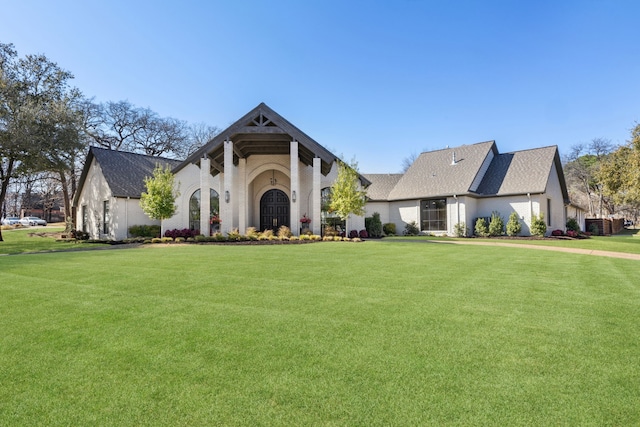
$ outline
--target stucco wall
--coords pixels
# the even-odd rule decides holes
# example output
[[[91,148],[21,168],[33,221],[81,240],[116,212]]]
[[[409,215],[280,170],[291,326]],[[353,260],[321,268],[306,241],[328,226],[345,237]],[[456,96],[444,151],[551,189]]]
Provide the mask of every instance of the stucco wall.
[[[419,201],[415,200],[410,200],[406,201],[401,201],[391,202],[389,205],[389,222],[396,224],[396,233],[402,235],[406,225],[414,221],[418,224],[420,223]]]
[[[109,201],[111,223],[113,220],[114,216],[118,217],[117,207],[113,201],[110,188],[109,188],[98,163],[93,159],[86,177],[84,185],[78,199],[76,213],[76,229],[83,229],[83,207],[85,207],[87,212],[87,220],[84,226],[92,239],[109,238],[114,238],[111,234],[107,235],[103,234],[103,201]],[[114,228],[110,226],[110,232]]]
[[[563,197],[557,170],[554,163],[552,167],[546,190],[546,195],[551,201],[551,212],[547,212],[547,203],[541,203],[541,206],[544,207],[546,217],[550,219],[550,225],[547,225],[548,233],[555,229],[566,230],[566,215]]]
[[[368,202],[365,206],[365,216],[370,217],[376,212],[380,214],[380,219],[383,224],[390,222],[389,211],[389,202]]]

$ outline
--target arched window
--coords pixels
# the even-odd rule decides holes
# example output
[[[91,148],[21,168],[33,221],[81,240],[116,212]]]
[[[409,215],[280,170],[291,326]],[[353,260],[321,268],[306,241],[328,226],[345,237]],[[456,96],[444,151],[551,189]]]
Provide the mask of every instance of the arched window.
[[[333,227],[336,231],[341,232],[345,231],[345,221],[341,220],[341,218],[331,211],[330,207],[331,201],[331,187],[326,187],[321,190],[321,231],[324,236],[325,227]]]
[[[200,230],[200,205],[201,193],[199,188],[191,195],[189,203],[189,228],[192,230]],[[214,190],[210,188],[210,219],[215,219],[219,221],[219,194]],[[210,221],[211,224],[214,221]]]

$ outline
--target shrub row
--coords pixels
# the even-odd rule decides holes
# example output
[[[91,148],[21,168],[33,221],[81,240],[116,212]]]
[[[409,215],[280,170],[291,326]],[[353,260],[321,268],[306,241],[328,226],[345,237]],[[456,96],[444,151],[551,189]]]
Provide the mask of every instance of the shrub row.
[[[152,238],[160,237],[161,229],[160,225],[134,225],[129,227],[129,236],[135,238],[135,237]]]
[[[474,226],[474,235],[482,237],[495,237],[504,235],[506,230],[507,235],[512,237],[520,234],[522,227],[519,216],[515,211],[511,213],[505,226],[504,220],[498,211],[493,211],[490,218],[481,217],[476,219]],[[538,216],[533,214],[530,230],[532,235],[543,237],[547,230],[543,212]]]

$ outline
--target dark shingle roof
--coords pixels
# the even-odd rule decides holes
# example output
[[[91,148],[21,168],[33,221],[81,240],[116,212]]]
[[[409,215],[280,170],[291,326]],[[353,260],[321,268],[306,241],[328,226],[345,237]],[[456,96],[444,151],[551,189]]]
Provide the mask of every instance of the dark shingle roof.
[[[367,197],[373,201],[386,201],[390,193],[404,174],[363,174],[364,177],[372,183],[367,189]]]
[[[495,195],[499,196],[516,194],[541,193],[545,191],[551,170],[557,151],[557,146],[546,147],[501,154],[494,158],[477,191],[478,195]]]
[[[416,199],[441,196],[467,194],[472,191],[472,185],[480,173],[483,164],[491,152],[497,154],[494,140],[470,145],[422,153],[411,166],[389,194],[388,200],[397,200]],[[455,163],[453,162],[455,153]]]
[[[94,157],[99,165],[114,197],[126,197],[139,198],[141,193],[145,191],[145,186],[144,181],[145,177],[152,176],[156,165],[160,164],[163,168],[167,165],[172,168],[176,167],[181,161],[146,155],[91,147],[85,169],[91,164],[91,157]],[[80,185],[82,186],[85,175],[84,170]]]

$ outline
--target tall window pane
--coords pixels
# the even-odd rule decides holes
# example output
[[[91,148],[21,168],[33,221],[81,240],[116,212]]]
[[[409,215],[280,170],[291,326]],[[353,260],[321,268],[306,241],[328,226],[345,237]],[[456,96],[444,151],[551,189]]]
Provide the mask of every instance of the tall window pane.
[[[109,231],[109,201],[103,201],[103,233],[108,235]]]
[[[201,193],[199,189],[191,195],[189,203],[189,228],[192,230],[200,230],[200,207]],[[214,189],[210,189],[210,222],[212,230],[217,229],[219,225],[219,195]]]
[[[447,220],[446,199],[433,199],[431,200],[425,200],[421,201],[421,231],[447,231]]]

